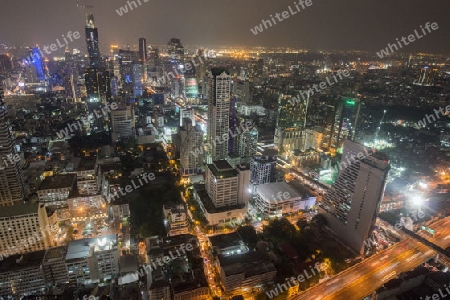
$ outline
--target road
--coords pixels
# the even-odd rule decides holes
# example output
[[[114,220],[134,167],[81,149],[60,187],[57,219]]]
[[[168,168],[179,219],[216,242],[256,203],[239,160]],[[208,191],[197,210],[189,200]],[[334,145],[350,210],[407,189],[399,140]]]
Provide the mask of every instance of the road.
[[[317,300],[328,299],[359,300],[370,294],[377,288],[397,275],[401,273],[412,269],[434,255],[435,251],[431,250],[426,246],[410,238],[408,238],[403,241],[378,254],[375,255],[333,277],[329,280],[313,287],[299,295],[295,296],[290,299],[301,300]]]

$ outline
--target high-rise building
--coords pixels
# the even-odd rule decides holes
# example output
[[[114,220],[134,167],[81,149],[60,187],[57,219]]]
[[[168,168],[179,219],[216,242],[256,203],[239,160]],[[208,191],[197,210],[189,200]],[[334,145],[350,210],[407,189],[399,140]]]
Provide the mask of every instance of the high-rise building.
[[[205,176],[206,191],[212,202],[216,208],[234,206],[240,204],[248,204],[248,188],[250,177],[250,169],[240,166],[234,170],[232,167],[226,160],[219,160],[207,165],[206,178]]]
[[[189,118],[191,122],[192,126],[195,126],[195,111],[191,108],[180,108],[180,126],[183,126],[184,120],[185,118]]]
[[[293,99],[291,95],[280,95],[278,103],[278,107],[277,122],[275,130],[274,142],[280,152],[287,152],[292,151],[295,149],[301,149],[302,145],[302,136],[304,124],[306,116],[306,101],[293,104],[289,101]]]
[[[4,100],[3,86],[0,82],[0,155],[1,159],[0,164],[0,206],[9,206],[22,203],[28,195],[27,187],[24,183],[22,171],[22,163],[19,155],[14,147],[12,134],[10,129],[10,125],[7,119],[7,106]]]
[[[253,156],[250,166],[250,170],[251,174],[250,181],[253,185],[257,185],[261,184],[272,183],[276,181],[276,164],[277,160],[276,155],[267,155],[261,156]]]
[[[217,160],[225,159],[228,155],[228,142],[223,142],[222,137],[228,137],[229,131],[229,120],[231,85],[231,78],[225,68],[212,68],[207,76],[208,92],[208,112],[207,135],[207,141],[213,146],[208,149],[208,156],[207,161],[210,162]],[[217,140],[222,141],[220,144]]]
[[[86,68],[85,71],[85,79],[86,91],[89,103],[103,102],[111,98],[111,82],[110,75],[109,71],[105,71],[104,69],[92,68]]]
[[[55,245],[55,234],[59,231],[57,217],[55,212],[47,209],[43,203],[34,203],[32,204],[24,204],[7,207],[2,208],[0,212],[0,233],[2,238],[0,240],[0,252],[5,256],[30,252],[47,249]]]
[[[434,86],[436,77],[438,76],[438,69],[436,68],[431,68],[427,66],[421,68],[420,73],[418,79],[414,83],[415,85],[426,86]]]
[[[320,209],[327,219],[329,227],[344,243],[359,253],[364,253],[364,242],[369,236],[373,230],[383,197],[389,171],[390,167],[388,158],[385,154],[377,152],[371,153],[362,145],[346,140],[344,144],[343,154],[338,177],[336,181],[324,196],[320,205]]]
[[[130,106],[125,107],[127,108],[119,109],[111,111],[111,124],[112,130],[111,137],[114,142],[120,139],[127,138],[135,136],[135,121],[134,108]]]
[[[89,59],[89,67],[94,68],[102,68],[102,63],[99,49],[99,45],[98,30],[94,24],[94,15],[89,13],[86,15],[87,19],[85,29],[85,34]]]
[[[139,38],[139,61],[141,64],[145,64],[147,60],[147,48],[146,39],[144,38]]]
[[[258,134],[258,130],[254,127],[250,130],[245,131],[238,135],[237,136],[237,149],[237,153],[241,159],[242,164],[243,163],[250,163],[252,156],[256,154],[257,150]]]
[[[184,48],[181,43],[180,39],[175,38],[171,38],[168,43],[168,52],[170,59],[178,62],[183,62],[184,58]]]
[[[359,116],[360,108],[361,103],[359,98],[354,96],[340,96],[335,105],[335,109],[334,118],[331,123],[326,126],[324,134],[324,142],[328,143],[327,147],[335,151],[341,147],[346,139],[354,140],[356,132],[356,128]]]
[[[180,129],[179,133],[180,141],[180,171],[182,176],[195,175],[202,172],[203,162],[203,158],[202,151],[197,151],[203,149],[203,132],[198,124],[196,127],[192,122],[190,118],[183,118],[183,125]]]

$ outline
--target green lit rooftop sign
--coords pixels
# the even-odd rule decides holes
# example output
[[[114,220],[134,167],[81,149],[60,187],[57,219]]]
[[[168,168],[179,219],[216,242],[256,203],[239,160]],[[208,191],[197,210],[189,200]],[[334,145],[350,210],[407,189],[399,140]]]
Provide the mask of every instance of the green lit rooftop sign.
[[[346,104],[351,105],[355,105],[355,101],[351,100],[346,100]]]

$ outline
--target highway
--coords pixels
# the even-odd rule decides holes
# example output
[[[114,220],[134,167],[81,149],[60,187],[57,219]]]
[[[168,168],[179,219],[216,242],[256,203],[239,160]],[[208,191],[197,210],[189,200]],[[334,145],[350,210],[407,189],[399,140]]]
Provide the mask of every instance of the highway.
[[[329,280],[313,287],[298,295],[291,298],[297,300],[341,299],[350,300],[360,300],[369,295],[383,284],[401,273],[412,269],[422,263],[429,258],[434,256],[436,252],[420,242],[411,237],[407,237],[402,241],[383,251],[340,273]],[[444,249],[450,245],[450,217],[436,221],[429,227],[435,230],[435,237],[423,232],[420,235]],[[444,261],[448,261],[448,258],[443,257]]]
[[[297,300],[313,300],[332,299],[359,300],[370,294],[384,283],[401,273],[412,269],[434,255],[435,251],[431,250],[427,247],[411,238],[408,238],[403,241],[378,254],[366,259],[360,263],[340,273],[329,280],[313,287],[302,293],[291,298]]]

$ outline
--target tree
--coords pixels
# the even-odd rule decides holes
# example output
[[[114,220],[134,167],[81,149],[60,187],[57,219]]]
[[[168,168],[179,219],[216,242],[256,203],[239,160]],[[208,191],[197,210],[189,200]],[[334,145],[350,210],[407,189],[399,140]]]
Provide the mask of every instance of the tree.
[[[305,228],[308,224],[308,222],[306,218],[299,218],[296,223],[296,224],[301,230]]]
[[[319,214],[315,216],[314,216],[311,221],[311,224],[316,227],[320,229],[321,229],[328,224],[326,219],[323,214]]]

